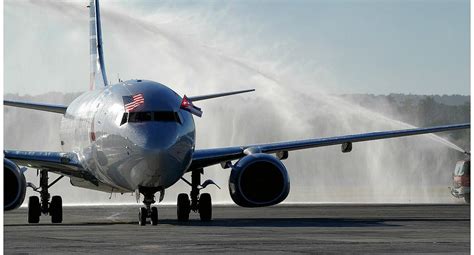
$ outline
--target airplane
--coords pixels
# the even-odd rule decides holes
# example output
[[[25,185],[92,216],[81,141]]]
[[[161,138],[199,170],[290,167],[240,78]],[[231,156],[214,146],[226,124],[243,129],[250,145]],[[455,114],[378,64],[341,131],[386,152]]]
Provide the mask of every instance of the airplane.
[[[191,186],[190,194],[180,193],[177,199],[177,220],[188,221],[191,211],[198,213],[202,221],[212,221],[212,201],[209,193],[201,193],[207,186],[215,184],[212,180],[200,181],[206,167],[220,164],[222,168],[231,170],[228,185],[232,200],[238,205],[244,207],[264,207],[278,204],[285,200],[290,190],[290,179],[283,161],[288,158],[291,151],[327,146],[340,145],[343,153],[351,152],[354,143],[368,141],[465,129],[471,128],[469,123],[355,134],[341,136],[219,148],[195,149],[196,134],[193,116],[202,117],[202,109],[196,106],[195,102],[254,91],[253,89],[194,96],[181,96],[165,85],[152,81],[139,79],[123,81],[110,86],[106,73],[102,36],[99,0],[90,0],[90,79],[89,90],[78,97],[68,105],[60,105],[4,100],[4,105],[54,113],[62,115],[60,131],[61,147],[62,152],[4,150],[4,211],[17,209],[24,202],[27,186],[38,192],[39,196],[30,196],[28,200],[28,223],[39,223],[41,215],[51,215],[51,223],[63,223],[62,196],[50,196],[48,189],[64,177],[69,177],[72,186],[112,193],[136,192],[137,196],[143,195],[143,206],[138,211],[138,225],[158,225],[158,208],[151,205],[155,203],[155,194],[159,192],[158,202],[162,201],[166,190],[181,179]],[[28,168],[38,169],[40,175],[39,186],[26,182],[24,173]],[[60,174],[58,178],[49,183],[48,172]],[[183,176],[187,173],[191,174],[190,181]]]

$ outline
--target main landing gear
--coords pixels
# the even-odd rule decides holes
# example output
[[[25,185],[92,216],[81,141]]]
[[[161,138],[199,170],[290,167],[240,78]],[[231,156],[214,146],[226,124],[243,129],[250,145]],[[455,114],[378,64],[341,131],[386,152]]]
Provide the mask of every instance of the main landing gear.
[[[62,209],[62,200],[61,196],[54,196],[51,198],[51,202],[49,202],[50,194],[47,190],[65,176],[60,176],[54,181],[50,184],[48,184],[48,171],[44,170],[40,170],[40,187],[38,188],[29,182],[27,185],[40,194],[40,198],[37,196],[30,196],[28,203],[28,223],[39,223],[40,218],[41,214],[47,215],[48,213],[51,217],[51,223],[62,223],[63,218]]]
[[[194,212],[199,212],[200,217],[201,221],[211,221],[212,217],[212,203],[210,194],[208,193],[199,194],[201,189],[204,189],[207,185],[212,184],[216,185],[218,187],[212,180],[208,180],[201,184],[201,174],[203,173],[203,169],[200,169],[192,171],[191,176],[192,181],[190,182],[183,178],[181,179],[191,186],[190,199],[187,193],[182,193],[178,195],[177,204],[177,215],[178,221],[184,222],[189,220],[189,215],[191,210]]]
[[[154,199],[154,195],[157,191],[161,191],[160,202],[164,194],[164,190],[162,190],[155,188],[150,188],[140,187],[139,192],[145,196],[143,202],[146,206],[139,209],[139,225],[144,226],[147,222],[148,217],[150,220],[151,225],[157,225],[158,223],[158,212],[157,207],[151,207],[151,203],[152,204],[156,202]]]

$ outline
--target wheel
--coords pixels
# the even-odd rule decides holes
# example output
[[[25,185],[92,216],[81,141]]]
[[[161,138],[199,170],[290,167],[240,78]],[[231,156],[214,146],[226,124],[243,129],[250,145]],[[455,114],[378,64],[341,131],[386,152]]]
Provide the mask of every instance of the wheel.
[[[464,193],[464,199],[467,204],[470,204],[470,193],[466,193],[465,195]]]
[[[189,220],[190,206],[190,202],[188,194],[182,193],[178,195],[177,206],[177,213],[178,221],[187,221]]]
[[[62,205],[62,198],[59,196],[53,196],[51,201],[49,211],[51,218],[51,222],[54,223],[62,223],[63,218]]]
[[[28,206],[28,223],[39,223],[39,221],[41,213],[41,207],[39,202],[39,198],[36,196],[31,196],[29,197]]]
[[[210,221],[212,218],[212,204],[211,197],[209,193],[202,193],[199,199],[199,212],[201,221]]]
[[[158,223],[158,211],[157,207],[152,207],[151,210],[151,217],[150,215],[151,220],[151,224],[153,225],[157,225]]]
[[[139,211],[139,225],[142,226],[146,225],[147,213],[147,211],[145,207],[141,207]]]

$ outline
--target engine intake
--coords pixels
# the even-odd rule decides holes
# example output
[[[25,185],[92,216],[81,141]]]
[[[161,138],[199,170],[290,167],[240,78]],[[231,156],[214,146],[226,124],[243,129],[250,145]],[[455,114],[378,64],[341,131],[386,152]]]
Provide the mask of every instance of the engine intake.
[[[13,162],[7,159],[4,159],[4,210],[9,211],[7,210],[12,210],[18,208],[23,202],[25,197],[26,191],[26,182],[24,174],[20,170],[18,166]]]
[[[289,193],[290,187],[290,183],[287,171],[282,162],[273,156],[261,153],[256,153],[244,157],[237,162],[233,167],[230,175],[229,184],[229,189],[232,200],[238,205],[244,207],[263,207],[277,204],[283,201]]]

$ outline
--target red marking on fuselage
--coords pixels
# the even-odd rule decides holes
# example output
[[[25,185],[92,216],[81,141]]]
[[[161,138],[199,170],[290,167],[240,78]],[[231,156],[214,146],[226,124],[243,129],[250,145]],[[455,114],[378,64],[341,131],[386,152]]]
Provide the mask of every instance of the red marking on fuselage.
[[[95,118],[93,118],[91,124],[90,138],[91,142],[94,142],[96,139],[96,137],[94,129],[94,124]]]

